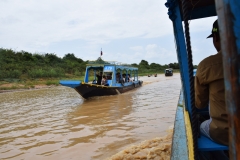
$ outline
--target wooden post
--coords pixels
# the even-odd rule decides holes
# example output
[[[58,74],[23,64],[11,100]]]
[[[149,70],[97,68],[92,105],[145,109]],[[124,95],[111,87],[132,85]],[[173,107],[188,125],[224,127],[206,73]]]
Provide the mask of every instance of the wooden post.
[[[220,32],[221,44],[221,49],[223,54],[223,58],[225,86],[225,92],[226,104],[228,113],[229,125],[229,141],[230,155],[230,159],[235,160],[240,160],[240,7],[239,9],[240,4],[240,0],[215,0],[216,4],[216,8],[218,16],[218,20]]]

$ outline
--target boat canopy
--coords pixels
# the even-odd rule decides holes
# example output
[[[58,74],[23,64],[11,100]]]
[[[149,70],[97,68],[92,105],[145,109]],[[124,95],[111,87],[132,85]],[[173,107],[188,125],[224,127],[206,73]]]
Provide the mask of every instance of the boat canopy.
[[[137,71],[138,69],[138,68],[126,66],[116,66],[116,70],[120,69],[121,70],[126,70],[129,71],[127,70],[132,71]]]
[[[178,1],[181,17],[182,21],[183,19],[183,12],[182,8],[183,1],[185,1],[186,7],[188,11],[188,16],[187,14],[188,20],[190,20],[202,18],[210,17],[218,15],[216,13],[215,1],[213,0],[190,0],[192,1],[186,0],[177,0]],[[165,4],[168,9],[168,14],[170,19],[173,20],[176,18],[175,8],[176,2],[176,0],[171,0],[167,0],[167,4],[166,2]]]
[[[135,67],[132,67],[132,66],[128,64],[124,64],[113,61],[105,61],[100,58],[102,57],[100,57],[95,61],[89,61],[87,64],[87,68],[90,69],[103,69],[104,66],[104,71],[109,71],[109,70],[111,71],[112,70],[111,66],[115,66],[116,71],[117,70],[121,69],[120,70],[132,71],[136,71],[139,69]]]

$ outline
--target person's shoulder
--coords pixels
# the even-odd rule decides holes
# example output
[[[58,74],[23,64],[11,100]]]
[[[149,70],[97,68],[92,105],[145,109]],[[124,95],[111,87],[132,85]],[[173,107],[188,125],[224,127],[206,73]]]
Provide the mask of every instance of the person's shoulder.
[[[198,69],[202,68],[206,68],[211,66],[214,65],[222,63],[222,58],[221,53],[217,53],[217,54],[209,56],[210,57],[207,57],[200,62],[198,66]]]

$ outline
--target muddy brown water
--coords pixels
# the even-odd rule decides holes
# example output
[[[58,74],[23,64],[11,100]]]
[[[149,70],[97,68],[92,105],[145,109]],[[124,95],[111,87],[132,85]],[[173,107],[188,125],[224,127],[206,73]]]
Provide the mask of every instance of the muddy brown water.
[[[144,81],[144,85],[140,88],[128,92],[120,95],[92,98],[88,100],[83,100],[74,89],[61,86],[52,88],[26,91],[2,93],[0,95],[0,159],[18,160],[20,159],[33,160],[40,160],[44,159],[53,160],[63,160],[67,159],[78,160],[99,160],[106,159],[125,149],[126,147],[159,137],[163,136],[167,134],[166,130],[174,123],[175,113],[181,86],[180,75],[176,73],[171,77],[166,77],[162,74],[157,77],[141,77],[140,79]]]

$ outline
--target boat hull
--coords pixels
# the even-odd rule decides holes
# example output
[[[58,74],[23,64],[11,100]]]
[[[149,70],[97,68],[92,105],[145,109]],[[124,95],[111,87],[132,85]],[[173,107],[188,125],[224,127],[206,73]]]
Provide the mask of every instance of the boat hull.
[[[123,87],[118,87],[106,86],[93,84],[83,83],[80,85],[74,88],[83,98],[87,99],[91,97],[100,96],[117,95],[128,91],[141,86],[142,85],[142,81],[139,81],[139,83],[132,83],[131,85],[121,86]]]
[[[173,76],[173,73],[165,73],[165,76]]]

